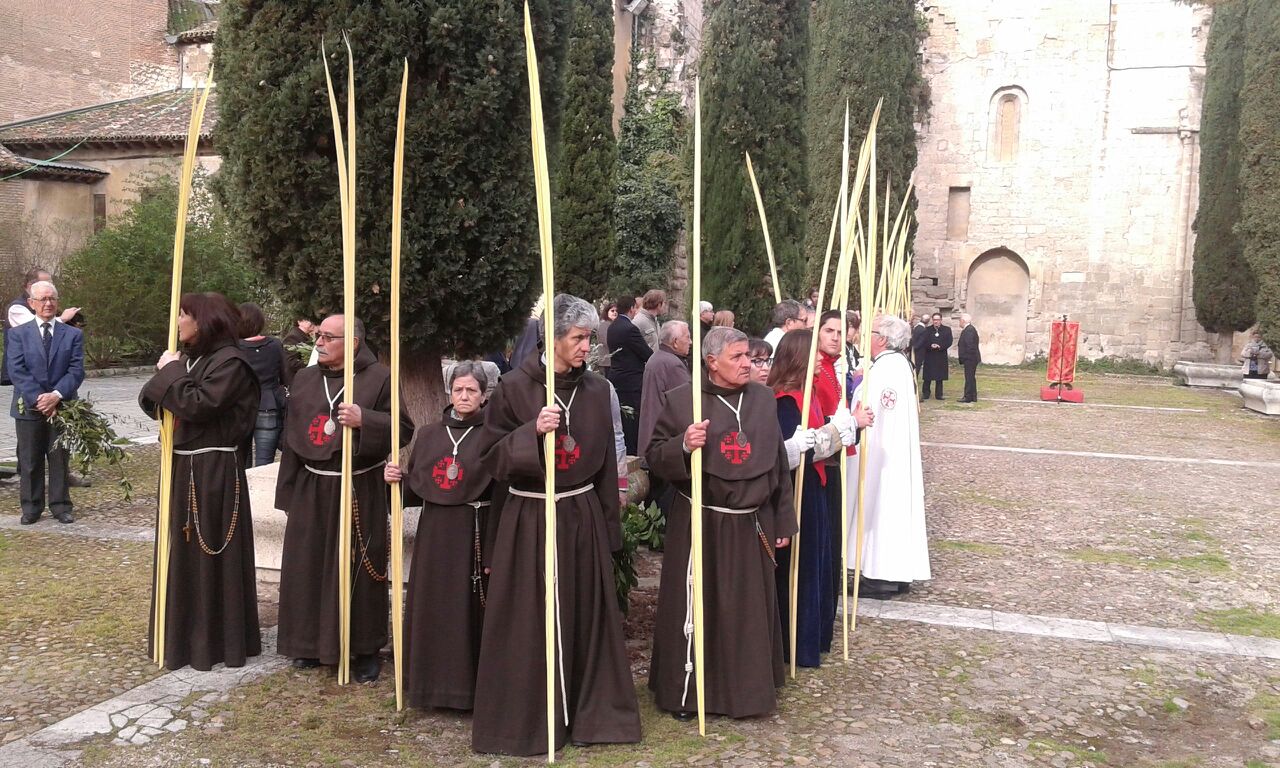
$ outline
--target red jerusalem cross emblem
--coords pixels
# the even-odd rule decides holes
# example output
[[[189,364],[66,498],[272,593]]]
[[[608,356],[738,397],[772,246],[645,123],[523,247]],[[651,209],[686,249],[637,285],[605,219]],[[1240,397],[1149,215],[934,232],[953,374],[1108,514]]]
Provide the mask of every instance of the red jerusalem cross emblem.
[[[461,464],[456,462],[452,457],[447,456],[441,458],[434,466],[432,470],[432,478],[439,488],[446,491],[452,490],[460,484],[463,478],[463,469]]]
[[[337,430],[326,432],[325,427],[330,420],[330,415],[321,413],[315,416],[309,425],[307,434],[309,438],[314,445],[320,446],[324,445],[333,440]]]
[[[557,470],[567,470],[580,459],[581,451],[581,446],[577,444],[576,440],[570,444],[571,450],[566,449],[564,445],[566,437],[566,435],[557,435],[555,453]]]
[[[892,389],[887,389],[882,392],[880,399],[880,403],[883,408],[891,410],[895,408],[897,399],[896,391]]]
[[[752,452],[751,443],[745,440],[739,441],[739,431],[730,431],[722,438],[719,445],[719,450],[728,462],[735,465],[740,465],[746,462],[750,457]]]

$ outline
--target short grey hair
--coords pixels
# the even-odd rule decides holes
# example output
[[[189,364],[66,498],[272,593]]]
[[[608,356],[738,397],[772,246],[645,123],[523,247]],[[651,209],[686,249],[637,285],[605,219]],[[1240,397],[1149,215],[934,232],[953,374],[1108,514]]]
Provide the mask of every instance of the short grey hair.
[[[456,380],[461,377],[470,376],[475,379],[482,393],[487,393],[489,382],[487,371],[481,362],[468,360],[459,362],[452,366],[449,372],[446,383],[446,391],[451,391]]]
[[[599,313],[590,303],[578,297],[567,294],[557,294],[554,299],[554,322],[553,327],[555,339],[561,339],[567,336],[572,328],[594,329],[599,324]],[[545,324],[542,332],[545,339]]]
[[[776,305],[771,312],[771,323],[773,327],[782,328],[786,321],[799,319],[805,317],[807,313],[806,308],[796,300],[790,299],[786,299]]]
[[[724,326],[715,326],[707,333],[702,343],[702,352],[705,357],[718,357],[729,345],[740,342],[748,342],[748,336],[740,330]]]
[[[714,308],[712,303],[708,301],[700,301],[700,312],[713,312]]]
[[[33,293],[36,288],[47,288],[50,292],[51,290],[53,298],[58,296],[58,291],[52,282],[44,280],[40,280],[31,284],[29,291]]]
[[[672,320],[662,325],[659,331],[658,339],[659,343],[669,345],[679,336],[682,331],[687,331],[689,328],[688,324],[682,321]]]
[[[904,351],[910,343],[911,333],[910,325],[904,320],[892,315],[882,315],[876,320],[875,328],[885,341],[887,348],[896,351]]]
[[[966,312],[961,314],[961,320],[966,324],[971,324],[972,318],[970,314]]]

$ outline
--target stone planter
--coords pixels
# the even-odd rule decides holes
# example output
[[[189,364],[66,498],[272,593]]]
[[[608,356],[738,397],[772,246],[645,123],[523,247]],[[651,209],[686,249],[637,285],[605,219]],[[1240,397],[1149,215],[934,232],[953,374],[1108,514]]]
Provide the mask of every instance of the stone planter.
[[[1239,391],[1243,399],[1245,407],[1260,413],[1271,415],[1280,415],[1280,381],[1255,379],[1243,379],[1239,385]]]
[[[1196,362],[1180,361],[1174,365],[1173,370],[1179,382],[1184,385],[1195,387],[1227,388],[1234,389],[1240,384],[1243,378],[1242,368],[1239,364],[1233,365],[1226,365]]]
[[[250,468],[246,473],[248,479],[254,534],[255,558],[258,580],[274,583],[279,581],[283,541],[287,517],[285,513],[273,507],[279,463]],[[408,578],[421,507],[406,507],[404,513],[404,549],[405,577]]]

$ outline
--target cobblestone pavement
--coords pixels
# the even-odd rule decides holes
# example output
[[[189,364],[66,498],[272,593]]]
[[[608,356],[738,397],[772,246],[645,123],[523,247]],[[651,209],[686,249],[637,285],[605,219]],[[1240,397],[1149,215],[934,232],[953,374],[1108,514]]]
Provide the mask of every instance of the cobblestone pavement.
[[[557,759],[575,765],[782,765],[1014,767],[1125,766],[1163,768],[1280,766],[1280,661],[1273,658],[1280,632],[1280,517],[1269,503],[1280,461],[1280,421],[1245,412],[1234,395],[1173,387],[1166,378],[1082,376],[1086,407],[1006,401],[1035,399],[1040,381],[1033,371],[983,371],[978,405],[925,402],[922,415],[933,581],[892,604],[865,601],[846,663],[838,651],[782,689],[776,715],[747,721],[710,720],[707,738],[654,710],[643,684],[656,571],[649,556],[627,630],[646,733],[642,745],[565,749]],[[74,603],[61,591],[42,599],[48,579],[33,575],[19,589],[20,610],[3,602],[0,642],[11,656],[0,670],[0,689],[24,684],[30,712],[0,726],[0,736],[19,748],[53,738],[71,722],[82,722],[135,697],[148,700],[103,734],[53,752],[0,752],[1,758],[120,767],[184,765],[501,765],[534,763],[470,753],[468,716],[444,711],[396,713],[389,673],[377,685],[337,687],[331,670],[300,672],[263,666],[260,681],[227,674],[194,687],[177,672],[146,683],[150,687],[189,686],[180,701],[132,688],[156,674],[145,659],[145,611],[150,553],[147,544],[93,537],[94,530],[130,537],[150,525],[152,499],[126,504],[106,493],[84,511],[85,525],[0,531],[0,578],[16,579],[15,551],[50,574],[48,560],[72,562],[87,600]],[[136,614],[115,629],[112,649],[86,662],[83,646],[62,638],[106,601],[124,605],[123,587]],[[1252,461],[1255,466],[978,451],[960,445]],[[274,594],[262,592],[263,626],[273,623]],[[67,682],[92,674],[103,683],[85,692]],[[77,715],[114,696],[114,702],[92,715]],[[146,744],[121,746],[142,734]]]

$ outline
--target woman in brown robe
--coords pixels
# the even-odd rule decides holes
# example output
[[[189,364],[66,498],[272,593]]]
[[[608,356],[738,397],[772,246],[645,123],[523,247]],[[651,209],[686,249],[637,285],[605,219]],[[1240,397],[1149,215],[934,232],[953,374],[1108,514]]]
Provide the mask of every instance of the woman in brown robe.
[[[649,680],[658,707],[683,720],[696,715],[697,697],[692,647],[684,626],[691,620],[689,577],[691,564],[690,453],[684,449],[703,447],[703,558],[706,712],[738,718],[766,714],[776,709],[776,688],[784,683],[783,649],[775,582],[775,548],[788,546],[796,527],[788,462],[771,389],[748,380],[751,366],[746,335],[731,328],[715,327],[704,341],[706,379],[703,386],[702,422],[693,424],[691,391],[688,385],[670,391],[646,454],[651,471],[679,488],[668,519]]]
[[[391,450],[390,372],[363,343],[363,326],[355,320],[354,404],[343,405],[343,317],[337,314],[322,321],[317,338],[318,364],[299,371],[290,390],[282,459],[277,481],[276,506],[288,514],[282,553],[279,611],[278,653],[292,658],[297,669],[336,664],[340,653],[337,562],[343,426],[353,427],[353,509],[350,635],[350,649],[355,660],[350,673],[357,682],[375,682],[380,672],[378,653],[387,642],[389,601],[388,589],[389,491],[380,471]],[[412,438],[413,424],[402,412],[402,442],[406,443]]]
[[[477,751],[528,755],[547,753],[544,593],[544,434],[554,432],[556,448],[552,456],[557,490],[558,654],[554,749],[570,740],[576,744],[634,742],[640,739],[640,721],[615,588],[611,553],[622,545],[609,383],[584,366],[597,316],[590,303],[562,294],[554,299],[554,341],[547,354],[556,368],[555,385],[559,408],[546,408],[545,369],[541,354],[531,353],[501,379],[489,405],[481,438],[484,462],[497,481],[510,487],[491,511],[489,530],[494,539],[484,554],[492,568],[474,703],[473,748]]]
[[[445,409],[442,421],[421,430],[403,470],[389,461],[383,473],[387,483],[405,482],[405,505],[423,505],[416,536],[406,601],[404,690],[411,707],[438,707],[465,710],[472,709],[485,599],[481,543],[491,501],[493,480],[481,462],[479,433],[484,421],[483,405],[489,379],[480,363],[467,361],[456,364],[447,383],[451,404]]]
[[[174,414],[175,425],[169,534],[171,544],[167,579],[164,665],[171,670],[188,665],[205,671],[220,662],[231,668],[243,666],[247,657],[261,654],[252,525],[245,467],[250,465],[250,442],[258,410],[259,384],[247,360],[235,343],[239,312],[221,293],[189,293],[181,297],[178,329],[183,351],[163,354],[157,364],[158,371],[144,386],[139,397],[140,407],[153,418],[160,418],[162,408]],[[154,642],[154,624],[149,638]]]

